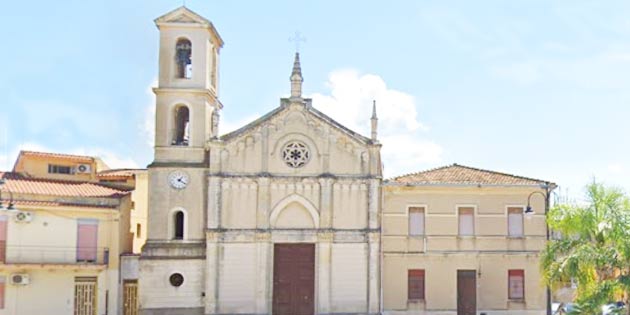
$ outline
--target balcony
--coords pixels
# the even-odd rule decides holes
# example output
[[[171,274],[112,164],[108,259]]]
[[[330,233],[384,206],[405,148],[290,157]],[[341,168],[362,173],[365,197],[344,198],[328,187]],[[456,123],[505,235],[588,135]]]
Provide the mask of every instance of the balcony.
[[[61,247],[53,246],[3,246],[0,243],[0,261],[5,262],[3,267],[14,266],[30,266],[37,265],[49,267],[54,266],[77,268],[90,268],[103,269],[109,264],[109,249],[100,247],[94,248]]]

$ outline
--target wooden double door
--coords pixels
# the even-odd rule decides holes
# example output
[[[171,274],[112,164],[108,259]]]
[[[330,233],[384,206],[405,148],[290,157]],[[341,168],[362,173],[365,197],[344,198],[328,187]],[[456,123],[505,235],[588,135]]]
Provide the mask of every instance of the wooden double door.
[[[314,244],[274,244],[273,290],[272,314],[276,315],[314,315],[314,301],[315,255],[315,248]]]
[[[457,315],[476,315],[476,272],[475,270],[457,270]]]

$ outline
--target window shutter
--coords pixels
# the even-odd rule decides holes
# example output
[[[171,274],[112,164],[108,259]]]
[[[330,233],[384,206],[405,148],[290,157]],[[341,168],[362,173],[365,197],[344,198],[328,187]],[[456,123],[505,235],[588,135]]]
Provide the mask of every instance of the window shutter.
[[[416,269],[417,270],[408,270],[408,300],[424,300],[425,298],[424,291],[425,293],[425,274],[424,270],[420,270]]]
[[[470,236],[474,235],[474,208],[467,207],[458,209],[459,215],[459,235],[464,236]]]
[[[410,207],[409,210],[409,235],[424,235],[425,220],[424,215],[424,208],[420,207]]]
[[[84,219],[78,219],[77,238],[77,261],[86,261],[95,262],[97,258],[98,230],[98,220]]]
[[[508,208],[508,236],[524,236],[523,219],[523,209],[514,207],[515,208]]]
[[[524,299],[524,270],[508,270],[508,291],[509,299],[515,299],[520,300]]]

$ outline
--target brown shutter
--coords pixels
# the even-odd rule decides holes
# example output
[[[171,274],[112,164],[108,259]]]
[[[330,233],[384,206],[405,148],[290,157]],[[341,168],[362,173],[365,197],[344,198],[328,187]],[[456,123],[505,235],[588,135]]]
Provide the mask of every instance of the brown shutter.
[[[425,270],[415,270],[408,270],[408,300],[425,300]]]
[[[521,300],[524,299],[524,270],[508,270],[508,293],[509,299]]]

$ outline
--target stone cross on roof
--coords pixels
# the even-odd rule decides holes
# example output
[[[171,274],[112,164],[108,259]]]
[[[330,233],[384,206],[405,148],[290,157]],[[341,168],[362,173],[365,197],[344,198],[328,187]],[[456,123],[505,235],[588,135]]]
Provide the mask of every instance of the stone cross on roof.
[[[289,41],[295,43],[295,51],[298,52],[299,52],[300,44],[300,42],[306,42],[306,38],[298,31],[297,30],[293,36],[289,38]]]

